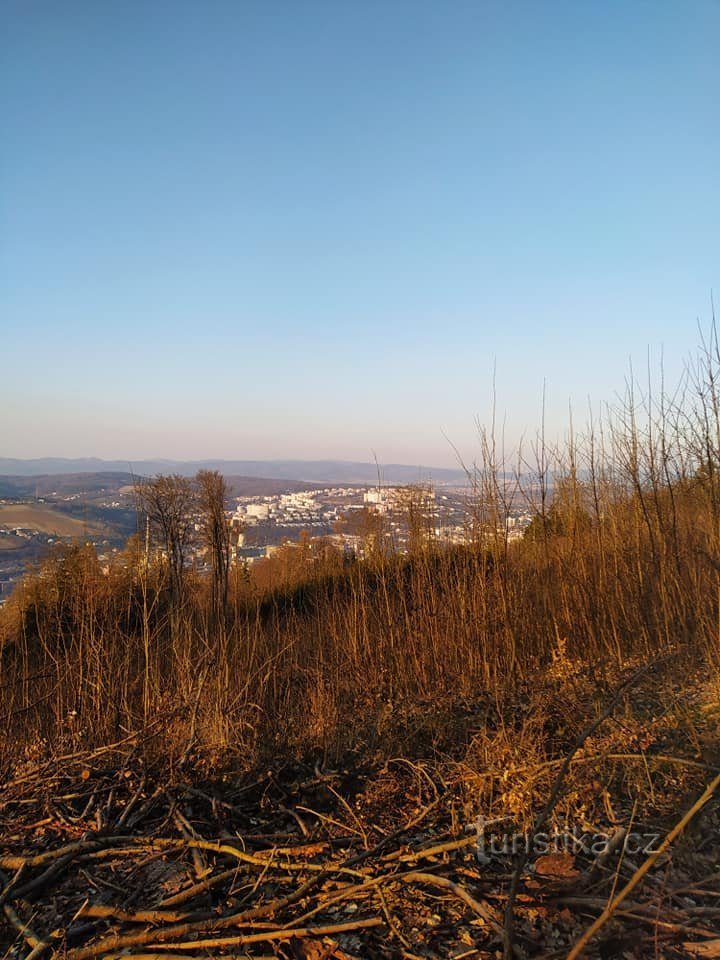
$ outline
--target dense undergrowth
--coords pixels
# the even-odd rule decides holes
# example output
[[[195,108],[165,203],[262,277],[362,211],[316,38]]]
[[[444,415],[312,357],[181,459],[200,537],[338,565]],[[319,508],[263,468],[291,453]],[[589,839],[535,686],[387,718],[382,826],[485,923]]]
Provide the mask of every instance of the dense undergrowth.
[[[239,567],[231,571],[226,604],[219,612],[208,579],[188,572],[178,596],[162,561],[153,561],[137,538],[104,571],[93,551],[81,545],[56,552],[26,577],[0,614],[2,759],[6,772],[33,760],[118,741],[144,731],[146,751],[168,763],[249,767],[280,755],[317,757],[325,764],[351,754],[361,758],[396,755],[474,757],[476,763],[510,762],[510,755],[556,756],[600,708],[628,668],[654,662],[659,684],[680,691],[686,682],[714,687],[720,650],[720,403],[717,395],[718,351],[714,335],[672,399],[629,391],[624,406],[559,451],[536,444],[532,470],[521,457],[511,470],[490,436],[481,435],[481,462],[469,470],[468,545],[442,548],[418,511],[410,551],[401,557],[383,549],[376,532],[366,560],[350,562],[328,548],[287,551],[276,562],[272,583],[263,585]],[[508,505],[522,502],[536,515],[523,540],[511,542],[504,523]],[[644,710],[629,697],[627,715]]]

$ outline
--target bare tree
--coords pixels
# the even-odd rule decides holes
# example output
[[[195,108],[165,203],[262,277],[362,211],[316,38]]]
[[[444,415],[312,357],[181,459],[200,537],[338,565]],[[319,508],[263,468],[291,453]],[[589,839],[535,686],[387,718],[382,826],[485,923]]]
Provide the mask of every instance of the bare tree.
[[[218,471],[200,470],[196,477],[198,492],[198,505],[202,517],[201,524],[202,536],[210,557],[212,572],[212,600],[213,610],[219,622],[222,622],[227,604],[230,554],[230,529],[225,513],[225,502],[227,495],[227,486],[223,477]]]
[[[145,514],[154,541],[162,549],[168,570],[171,599],[175,608],[183,597],[184,570],[193,532],[193,511],[195,504],[195,495],[191,479],[178,475],[159,475],[152,479],[138,482],[135,488],[141,511]]]

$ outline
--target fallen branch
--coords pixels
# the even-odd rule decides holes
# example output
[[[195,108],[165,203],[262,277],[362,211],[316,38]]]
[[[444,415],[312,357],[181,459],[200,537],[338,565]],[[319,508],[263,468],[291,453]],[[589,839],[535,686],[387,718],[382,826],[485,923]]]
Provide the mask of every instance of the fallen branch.
[[[395,878],[407,883],[415,881],[448,890],[465,903],[499,935],[503,936],[503,927],[495,916],[491,908],[487,905],[478,901],[460,884],[452,881],[447,878],[423,872],[415,871],[400,875]]]
[[[321,926],[300,928],[296,927],[262,933],[223,938],[215,938],[185,942],[167,945],[166,949],[201,949],[222,948],[228,946],[243,946],[255,943],[270,942],[295,938],[300,939],[304,938],[325,936],[364,929],[369,929],[385,925],[385,921],[379,918],[368,919]],[[150,944],[150,946],[162,949],[164,945],[160,944]]]
[[[692,819],[710,799],[720,785],[720,773],[708,786],[704,792],[675,826],[666,836],[658,848],[650,854],[646,860],[635,872],[623,889],[610,901],[601,915],[588,929],[578,941],[567,955],[567,960],[577,960],[582,954],[589,941],[600,931],[622,903]]]
[[[144,931],[127,934],[117,934],[93,944],[68,951],[65,960],[82,960],[112,951],[119,950],[138,945],[146,945],[152,941],[170,941],[198,931],[219,930],[234,926],[246,925],[264,917],[271,916],[302,899],[325,878],[323,874],[317,874],[292,893],[262,906],[218,918],[210,922],[204,921],[186,922],[158,930]]]
[[[535,821],[529,841],[521,851],[511,881],[505,913],[503,944],[504,960],[511,960],[514,952],[513,945],[513,932],[514,906],[518,891],[520,879],[536,837],[542,831],[558,800],[564,779],[576,754],[587,740],[613,712],[622,694],[655,664],[645,664],[633,673],[617,690],[605,710],[581,731],[562,763],[547,802]]]
[[[2,907],[2,911],[7,919],[19,934],[31,948],[31,952],[26,959],[27,960],[31,957],[35,960],[51,948],[51,944],[39,937],[29,925],[20,918],[10,904],[5,903]]]
[[[32,856],[26,857],[9,855],[0,858],[0,869],[10,869],[17,870],[24,866],[27,869],[35,869],[67,856],[79,856],[86,853],[96,851],[112,842],[116,842],[124,838],[108,838],[86,841],[79,841]]]

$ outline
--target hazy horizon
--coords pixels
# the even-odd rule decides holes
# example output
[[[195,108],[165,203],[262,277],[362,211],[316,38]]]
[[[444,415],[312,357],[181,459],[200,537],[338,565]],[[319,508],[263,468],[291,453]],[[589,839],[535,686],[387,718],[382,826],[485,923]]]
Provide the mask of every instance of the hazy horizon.
[[[547,435],[564,431],[570,401],[578,423],[623,388],[630,358],[638,371],[662,358],[671,383],[711,315],[711,290],[717,286],[720,179],[717,175],[720,5],[703,0],[691,5],[531,3],[260,4],[256,3],[58,4],[9,1],[0,14],[3,227],[0,233],[1,454],[10,457],[335,459],[457,467],[454,444],[469,462],[477,453],[475,418],[488,423],[496,377],[498,420],[510,447],[538,426],[545,383]]]
[[[369,451],[365,457],[337,457],[326,455],[302,457],[261,457],[221,455],[217,456],[212,455],[200,457],[174,457],[161,454],[157,455],[126,456],[120,455],[97,456],[91,453],[75,455],[55,454],[47,455],[17,456],[0,451],[0,474],[2,470],[2,464],[15,461],[21,464],[48,461],[75,463],[80,462],[92,462],[133,465],[146,463],[169,464],[184,463],[188,464],[227,463],[241,462],[263,464],[276,464],[297,463],[320,464],[325,463],[374,465],[377,461],[378,466],[446,470],[464,471],[463,463],[471,463],[463,458],[462,464],[458,458],[444,462],[431,462],[420,460],[382,460],[373,458],[373,451]]]

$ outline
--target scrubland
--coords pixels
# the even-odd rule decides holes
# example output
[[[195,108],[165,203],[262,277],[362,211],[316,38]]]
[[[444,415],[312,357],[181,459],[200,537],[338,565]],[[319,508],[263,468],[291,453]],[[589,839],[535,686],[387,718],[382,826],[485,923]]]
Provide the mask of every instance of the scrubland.
[[[175,576],[149,524],[105,570],[82,544],[57,551],[27,576],[0,613],[2,746],[0,825],[8,854],[0,859],[15,948],[85,957],[183,950],[183,955],[296,956],[565,956],[628,881],[635,884],[582,950],[604,956],[720,956],[717,936],[720,842],[712,796],[642,879],[636,876],[652,853],[623,846],[632,833],[654,834],[656,848],[720,770],[720,350],[712,329],[676,390],[629,384],[625,398],[556,449],[539,436],[510,455],[491,431],[480,431],[477,458],[469,468],[467,544],[450,548],[439,543],[421,501],[408,500],[409,550],[395,553],[378,517],[367,534],[364,560],[349,559],[322,542],[284,548],[260,577],[241,567]],[[546,832],[603,834],[605,851],[542,852],[534,840]],[[54,908],[22,887],[58,862]],[[522,502],[535,517],[522,538],[511,540],[504,522],[510,505]],[[144,914],[130,894],[142,858],[168,868],[145,880]],[[527,855],[484,843],[511,835],[531,838]],[[119,874],[101,876],[104,848],[116,849]],[[32,915],[41,931],[32,943],[22,925]],[[85,857],[90,885],[76,882]],[[189,906],[180,918],[168,909],[181,901]],[[58,860],[42,857],[73,842]]]

